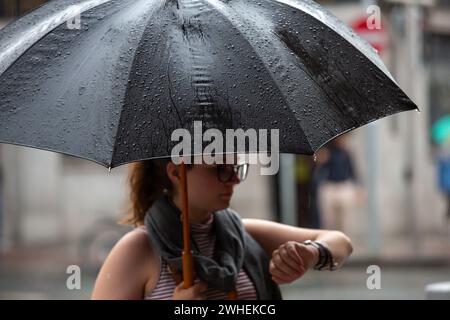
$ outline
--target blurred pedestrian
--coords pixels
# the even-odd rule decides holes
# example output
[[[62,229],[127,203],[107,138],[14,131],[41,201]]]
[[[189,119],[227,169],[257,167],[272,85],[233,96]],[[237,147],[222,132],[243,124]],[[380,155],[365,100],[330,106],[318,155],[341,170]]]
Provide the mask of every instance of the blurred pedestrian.
[[[354,163],[351,155],[347,148],[347,140],[348,136],[344,135],[333,140],[326,148],[327,152],[326,160],[319,168],[318,173],[321,184],[319,187],[319,199],[321,210],[323,225],[324,229],[333,229],[342,230],[347,229],[345,225],[352,209],[366,198],[365,192],[358,184],[358,180],[355,172]]]

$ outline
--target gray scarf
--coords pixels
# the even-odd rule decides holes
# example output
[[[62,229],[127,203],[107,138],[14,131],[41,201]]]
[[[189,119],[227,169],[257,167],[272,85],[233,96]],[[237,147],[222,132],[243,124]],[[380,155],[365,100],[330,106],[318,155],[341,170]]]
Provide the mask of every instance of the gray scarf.
[[[237,224],[237,219],[232,217],[233,213],[229,210],[223,210],[214,212],[213,231],[216,235],[216,246],[214,252],[214,259],[203,256],[199,251],[191,235],[191,249],[193,253],[194,268],[198,277],[209,285],[209,287],[226,292],[229,292],[235,289],[238,274],[242,267],[244,262],[245,250],[244,231],[242,225]],[[183,242],[182,223],[180,219],[181,215],[181,211],[175,206],[168,196],[163,196],[155,202],[146,214],[145,220],[145,224],[152,242],[161,257],[168,262],[169,265],[175,266],[178,272],[182,274],[182,260]]]

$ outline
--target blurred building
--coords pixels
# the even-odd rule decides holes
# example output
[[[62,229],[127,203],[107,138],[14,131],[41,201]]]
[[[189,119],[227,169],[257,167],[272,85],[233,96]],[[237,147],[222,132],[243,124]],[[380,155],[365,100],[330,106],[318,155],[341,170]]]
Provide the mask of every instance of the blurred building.
[[[49,0],[2,0],[0,3],[0,16],[9,17],[13,17],[20,16],[33,9],[43,4]]]

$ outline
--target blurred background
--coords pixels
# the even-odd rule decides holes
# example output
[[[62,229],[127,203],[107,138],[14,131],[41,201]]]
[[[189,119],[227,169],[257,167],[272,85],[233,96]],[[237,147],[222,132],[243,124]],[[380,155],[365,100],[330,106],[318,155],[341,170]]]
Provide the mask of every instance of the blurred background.
[[[261,176],[257,167],[252,166],[248,179],[238,188],[231,205],[244,217],[262,218],[298,226],[341,230],[351,237],[354,245],[354,253],[343,268],[334,272],[311,272],[295,282],[281,287],[285,299],[426,299],[425,285],[450,280],[450,150],[446,134],[450,121],[445,122],[450,111],[450,0],[318,1],[351,27],[377,49],[399,85],[418,105],[421,112],[402,113],[373,123],[334,140],[323,147],[314,157],[287,155],[281,157],[279,174],[275,176]],[[131,228],[117,224],[128,205],[127,165],[109,171],[101,166],[76,158],[28,148],[0,144],[0,299],[89,299],[100,266],[114,243]],[[42,0],[0,0],[0,28],[46,1]],[[68,290],[66,268],[75,264],[81,269],[81,289]],[[380,289],[368,289],[367,282],[371,274],[366,271],[371,264],[380,267]],[[376,15],[379,8],[381,25],[373,28],[366,17]]]

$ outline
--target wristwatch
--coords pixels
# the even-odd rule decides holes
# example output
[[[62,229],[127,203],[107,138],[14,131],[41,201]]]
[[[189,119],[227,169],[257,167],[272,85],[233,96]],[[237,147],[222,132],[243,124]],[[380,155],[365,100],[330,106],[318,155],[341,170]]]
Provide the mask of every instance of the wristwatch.
[[[319,244],[318,245],[315,241],[309,240],[307,240],[302,243],[305,245],[310,245],[314,247],[318,250],[319,254],[319,259],[315,266],[314,265],[314,269],[319,270],[321,270],[325,264],[325,261],[326,255],[325,255],[323,250]]]

